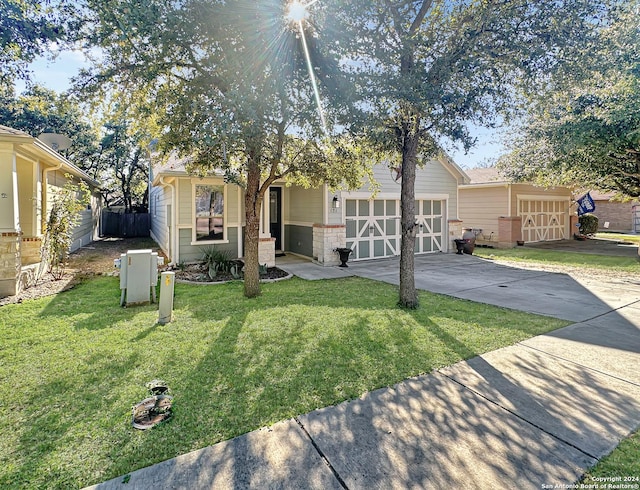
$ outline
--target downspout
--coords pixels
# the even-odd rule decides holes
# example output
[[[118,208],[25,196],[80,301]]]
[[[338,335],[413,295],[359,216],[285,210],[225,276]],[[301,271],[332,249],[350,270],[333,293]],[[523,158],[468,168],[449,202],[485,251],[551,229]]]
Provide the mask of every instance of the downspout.
[[[174,265],[179,263],[179,251],[177,245],[177,226],[176,217],[175,188],[173,184],[168,183],[164,181],[165,176],[161,176],[160,180],[160,184],[164,187],[169,187],[171,190],[171,218],[170,237],[170,241],[169,245],[170,249],[171,260],[170,264]]]

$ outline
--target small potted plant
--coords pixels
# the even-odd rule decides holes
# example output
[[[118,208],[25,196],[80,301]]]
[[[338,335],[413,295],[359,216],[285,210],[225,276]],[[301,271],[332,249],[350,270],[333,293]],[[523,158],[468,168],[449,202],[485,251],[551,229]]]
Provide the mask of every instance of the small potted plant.
[[[338,267],[348,267],[347,262],[351,253],[353,252],[353,250],[349,248],[345,247],[340,247],[333,250],[338,253],[340,258],[341,263]]]

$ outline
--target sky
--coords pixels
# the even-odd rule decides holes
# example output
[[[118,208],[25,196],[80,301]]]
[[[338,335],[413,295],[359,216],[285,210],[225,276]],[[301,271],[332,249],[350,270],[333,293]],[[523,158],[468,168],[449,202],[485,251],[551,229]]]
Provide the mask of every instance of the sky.
[[[70,79],[77,74],[80,69],[88,64],[84,55],[78,51],[71,52],[61,52],[55,60],[51,61],[41,58],[32,63],[33,80],[41,85],[58,92],[62,92],[70,88]],[[474,127],[473,133],[478,139],[478,144],[465,155],[462,150],[455,151],[448,148],[447,152],[454,162],[464,169],[468,169],[486,165],[486,161],[498,159],[504,149],[500,143],[496,130],[479,127]],[[16,85],[16,92],[21,93],[25,88],[25,84],[20,81]]]

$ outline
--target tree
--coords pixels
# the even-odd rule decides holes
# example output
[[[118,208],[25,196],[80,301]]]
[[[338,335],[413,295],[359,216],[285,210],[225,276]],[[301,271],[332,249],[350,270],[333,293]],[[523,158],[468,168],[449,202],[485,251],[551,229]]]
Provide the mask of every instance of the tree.
[[[360,103],[353,103],[365,113],[369,137],[373,144],[388,155],[395,155],[402,169],[401,210],[400,306],[414,309],[418,305],[414,277],[415,210],[414,189],[416,166],[436,155],[445,139],[469,149],[475,142],[467,124],[490,126],[496,123],[499,115],[507,120],[512,116],[521,92],[534,90],[576,53],[589,47],[593,40],[591,32],[597,27],[605,10],[602,2],[594,0],[560,0],[552,2],[532,2],[525,0],[501,1],[374,0],[366,2],[355,0],[328,0],[321,3],[333,30],[324,34],[324,49],[338,54],[345,69],[351,72],[355,93]]]
[[[102,115],[88,120],[77,101],[65,94],[60,94],[35,84],[17,98],[10,89],[0,90],[0,124],[24,131],[34,137],[47,132],[63,134],[71,138],[72,146],[59,152],[77,166],[102,183],[100,190],[105,206],[122,201],[126,210],[147,207],[148,153],[148,138],[144,128],[127,121],[122,109],[103,102],[96,112]]]
[[[121,103],[130,108],[136,119],[153,116],[159,128],[159,147],[189,157],[188,170],[202,175],[215,168],[225,171],[226,179],[243,187],[245,194],[245,259],[244,292],[248,298],[260,293],[258,256],[260,211],[266,189],[279,178],[306,185],[325,183],[338,187],[346,178],[347,184],[357,187],[364,159],[351,138],[332,138],[330,145],[322,136],[326,135],[314,103],[314,95],[296,34],[298,27],[289,25],[282,2],[271,0],[237,0],[231,1],[187,0],[179,2],[147,0],[142,4],[129,0],[107,5],[100,1],[86,0],[82,13],[87,15],[87,43],[101,47],[106,52],[102,65],[82,75],[77,88],[88,93],[104,87],[116,87],[122,95]],[[308,22],[304,29],[313,28]]]
[[[621,7],[613,24],[601,32],[597,49],[583,55],[582,62],[588,68],[578,77],[555,77],[545,91],[533,101],[527,118],[514,131],[510,146],[511,150],[500,162],[501,170],[513,179],[534,181],[546,185],[560,184],[584,187],[593,187],[608,191],[615,191],[630,197],[640,197],[640,30],[638,20],[640,3],[636,0]]]
[[[45,54],[53,43],[63,43],[66,39],[67,27],[64,19],[68,17],[68,3],[63,0],[59,0],[55,2],[28,0],[0,0],[0,87],[12,87],[15,78],[29,79],[28,64],[34,60],[37,56]]]
[[[92,177],[96,176],[92,168],[98,148],[98,134],[85,119],[79,106],[63,94],[58,94],[54,91],[35,84],[24,93],[16,97],[12,89],[0,90],[0,124],[23,131],[34,137],[46,132],[59,133],[68,136],[72,141],[71,148],[59,152],[80,168],[88,172]]]
[[[125,120],[114,120],[104,122],[104,135],[100,144],[101,149],[98,158],[102,162],[100,166],[103,170],[107,184],[103,186],[102,195],[108,205],[121,200],[127,213],[131,212],[135,209],[148,209],[149,150],[145,146],[145,135],[135,131],[130,123]]]

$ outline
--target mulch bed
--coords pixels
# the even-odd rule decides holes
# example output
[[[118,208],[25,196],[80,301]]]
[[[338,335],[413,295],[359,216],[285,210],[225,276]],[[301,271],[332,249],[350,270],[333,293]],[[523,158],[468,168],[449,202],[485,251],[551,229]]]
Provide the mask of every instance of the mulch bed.
[[[74,273],[67,273],[60,279],[55,279],[52,275],[47,273],[39,280],[37,284],[21,291],[18,295],[0,298],[0,307],[8,304],[21,303],[25,300],[33,299],[37,299],[42,297],[54,295],[72,288],[81,281],[80,277]]]
[[[220,272],[212,279],[208,274],[208,267],[204,264],[198,263],[196,264],[190,264],[174,268],[176,280],[188,282],[207,283],[221,283],[236,280],[241,280],[241,278],[236,278],[229,274]],[[261,280],[269,280],[282,279],[290,276],[287,272],[275,267],[267,269],[266,273],[260,276]]]

